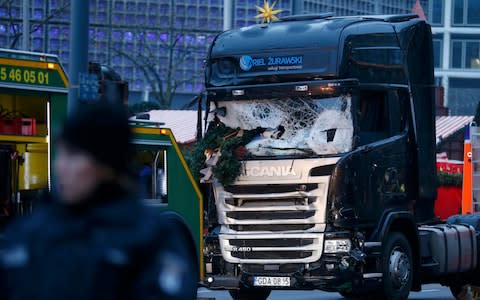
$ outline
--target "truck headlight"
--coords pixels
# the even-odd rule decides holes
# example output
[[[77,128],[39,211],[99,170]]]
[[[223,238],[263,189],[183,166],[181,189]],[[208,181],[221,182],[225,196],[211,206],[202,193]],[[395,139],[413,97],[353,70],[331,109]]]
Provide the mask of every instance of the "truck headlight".
[[[324,245],[324,253],[342,253],[349,252],[351,249],[351,241],[348,239],[332,239],[330,240],[325,240]]]

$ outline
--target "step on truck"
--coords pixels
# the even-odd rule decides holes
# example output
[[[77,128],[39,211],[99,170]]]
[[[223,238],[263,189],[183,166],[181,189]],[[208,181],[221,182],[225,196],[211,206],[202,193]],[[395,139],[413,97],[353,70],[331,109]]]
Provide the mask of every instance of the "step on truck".
[[[435,219],[433,209],[436,196],[434,89],[432,35],[430,26],[415,15],[361,16],[337,17],[324,14],[286,17],[280,21],[227,31],[218,35],[212,43],[206,62],[206,116],[200,127],[206,131],[198,144],[205,159],[193,173],[199,173],[204,195],[204,241],[205,285],[212,289],[227,289],[234,299],[266,299],[271,290],[284,289],[337,291],[347,298],[366,294],[383,299],[407,299],[410,291],[419,291],[424,283],[440,283],[449,286],[456,297],[465,284],[476,284],[478,268],[477,216],[457,216],[447,224]]]

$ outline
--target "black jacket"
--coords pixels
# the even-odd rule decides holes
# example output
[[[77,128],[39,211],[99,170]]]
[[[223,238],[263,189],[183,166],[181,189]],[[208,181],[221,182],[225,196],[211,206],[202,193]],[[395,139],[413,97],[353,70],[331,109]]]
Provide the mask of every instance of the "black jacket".
[[[194,244],[189,238],[184,226],[174,215],[167,215],[147,209],[138,202],[121,195],[111,196],[114,189],[105,187],[89,204],[79,207],[70,208],[57,204],[53,204],[40,208],[30,217],[13,225],[6,231],[5,240],[0,250],[0,292],[2,299],[15,300],[62,300],[155,299],[182,300],[195,299],[198,279],[198,266]]]

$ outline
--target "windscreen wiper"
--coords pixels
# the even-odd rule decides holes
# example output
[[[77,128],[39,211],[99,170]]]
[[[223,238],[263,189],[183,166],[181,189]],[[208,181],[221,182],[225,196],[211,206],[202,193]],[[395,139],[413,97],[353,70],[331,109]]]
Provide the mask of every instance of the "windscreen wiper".
[[[301,152],[305,154],[313,155],[317,155],[316,154],[313,150],[309,149],[299,148],[289,148],[271,147],[263,147],[266,148],[275,150],[292,151],[297,151]]]

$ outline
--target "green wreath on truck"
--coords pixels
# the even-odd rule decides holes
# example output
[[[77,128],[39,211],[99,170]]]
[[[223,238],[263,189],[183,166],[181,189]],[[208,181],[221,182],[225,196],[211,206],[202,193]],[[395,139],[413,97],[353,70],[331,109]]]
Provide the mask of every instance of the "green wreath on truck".
[[[463,181],[463,174],[459,173],[451,173],[440,171],[437,174],[437,185],[440,186],[447,186],[462,187]]]
[[[241,165],[240,160],[244,158],[248,154],[245,145],[249,143],[259,132],[259,130],[246,130],[229,128],[220,123],[210,127],[203,139],[197,142],[188,159],[192,173],[196,180],[200,182],[205,182],[210,180],[210,173],[224,186],[231,184],[237,179],[241,171]]]

